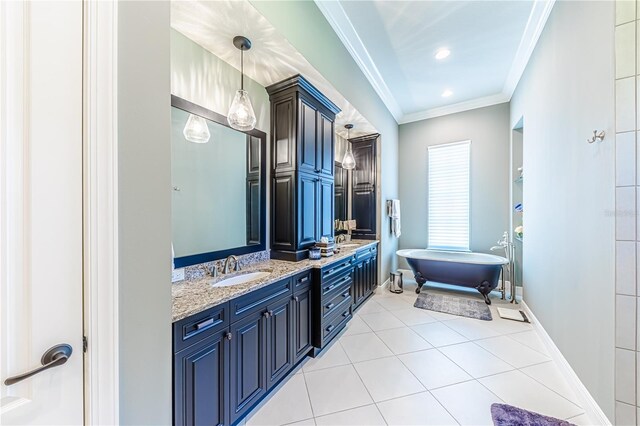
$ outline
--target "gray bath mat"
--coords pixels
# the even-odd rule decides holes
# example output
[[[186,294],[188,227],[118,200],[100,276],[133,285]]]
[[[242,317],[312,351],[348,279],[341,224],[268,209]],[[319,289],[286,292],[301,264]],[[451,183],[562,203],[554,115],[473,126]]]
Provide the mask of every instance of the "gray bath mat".
[[[491,413],[493,422],[495,426],[576,426],[569,422],[551,417],[546,416],[509,405],[495,403],[491,405]]]
[[[466,298],[453,296],[425,293],[423,290],[417,297],[414,307],[461,316],[488,321],[492,320],[491,311],[484,301],[474,300]]]

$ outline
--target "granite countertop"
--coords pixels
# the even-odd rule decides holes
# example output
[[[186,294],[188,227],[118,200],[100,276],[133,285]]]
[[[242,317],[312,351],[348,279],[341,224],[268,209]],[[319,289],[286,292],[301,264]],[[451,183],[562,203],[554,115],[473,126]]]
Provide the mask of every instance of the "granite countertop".
[[[235,273],[226,274],[215,278],[207,277],[190,281],[186,280],[172,285],[172,321],[175,322],[217,305],[271,284],[285,278],[313,268],[320,268],[350,256],[358,250],[378,243],[378,240],[354,240],[336,245],[341,251],[333,256],[316,260],[305,260],[297,262],[292,262],[277,260],[270,260],[252,264]],[[235,276],[258,271],[266,271],[272,273],[265,278],[227,287],[215,287],[211,285],[218,281]],[[358,245],[344,247],[351,244]]]

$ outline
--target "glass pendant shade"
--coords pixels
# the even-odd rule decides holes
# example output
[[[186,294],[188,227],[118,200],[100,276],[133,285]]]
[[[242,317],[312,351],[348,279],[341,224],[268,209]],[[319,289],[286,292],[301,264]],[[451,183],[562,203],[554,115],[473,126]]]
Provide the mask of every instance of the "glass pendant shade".
[[[257,120],[249,97],[247,91],[243,90],[237,90],[229,110],[227,119],[230,126],[235,129],[242,131],[248,131],[254,129]]]
[[[183,130],[183,134],[186,140],[190,142],[197,143],[207,143],[210,139],[210,132],[208,128],[207,124],[204,118],[190,113],[187,122]]]
[[[343,169],[350,170],[354,169],[356,165],[354,156],[349,141],[348,143],[348,147],[342,160],[342,165]]]

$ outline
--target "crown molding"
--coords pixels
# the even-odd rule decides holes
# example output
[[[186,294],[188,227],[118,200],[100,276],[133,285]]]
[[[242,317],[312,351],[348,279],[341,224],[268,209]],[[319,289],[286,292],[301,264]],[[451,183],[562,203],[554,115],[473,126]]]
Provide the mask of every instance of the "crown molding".
[[[383,78],[365,46],[339,1],[331,1],[315,0],[315,4],[323,14],[350,54],[363,73],[396,121],[397,122],[401,119],[403,113],[398,103]]]
[[[538,0],[534,2],[524,31],[501,93],[496,94],[444,106],[407,114],[403,114],[402,110],[380,73],[339,1],[315,0],[316,4],[338,36],[383,102],[399,124],[403,124],[503,103],[510,101],[549,17],[556,0]]]
[[[399,122],[399,124],[404,124],[442,116],[479,108],[490,106],[510,101],[510,97],[503,93],[499,93],[499,94],[487,96],[440,107],[412,113],[408,114],[405,114]]]
[[[545,26],[556,0],[540,0],[534,2],[530,15],[518,48],[505,82],[502,92],[511,98],[520,80]]]

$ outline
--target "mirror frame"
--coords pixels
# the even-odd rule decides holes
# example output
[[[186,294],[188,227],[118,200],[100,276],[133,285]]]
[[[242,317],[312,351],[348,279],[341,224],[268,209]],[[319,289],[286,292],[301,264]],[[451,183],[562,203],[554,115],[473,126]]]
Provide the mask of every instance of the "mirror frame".
[[[267,202],[266,183],[266,133],[256,129],[244,132],[234,129],[232,129],[260,139],[260,207],[259,211],[260,217],[260,240],[259,244],[248,245],[227,249],[178,257],[174,258],[175,269],[198,264],[223,259],[231,255],[241,255],[263,251],[266,249],[266,206]],[[171,94],[171,106],[179,109],[191,114],[195,114],[220,125],[230,128],[227,121],[227,117]]]

